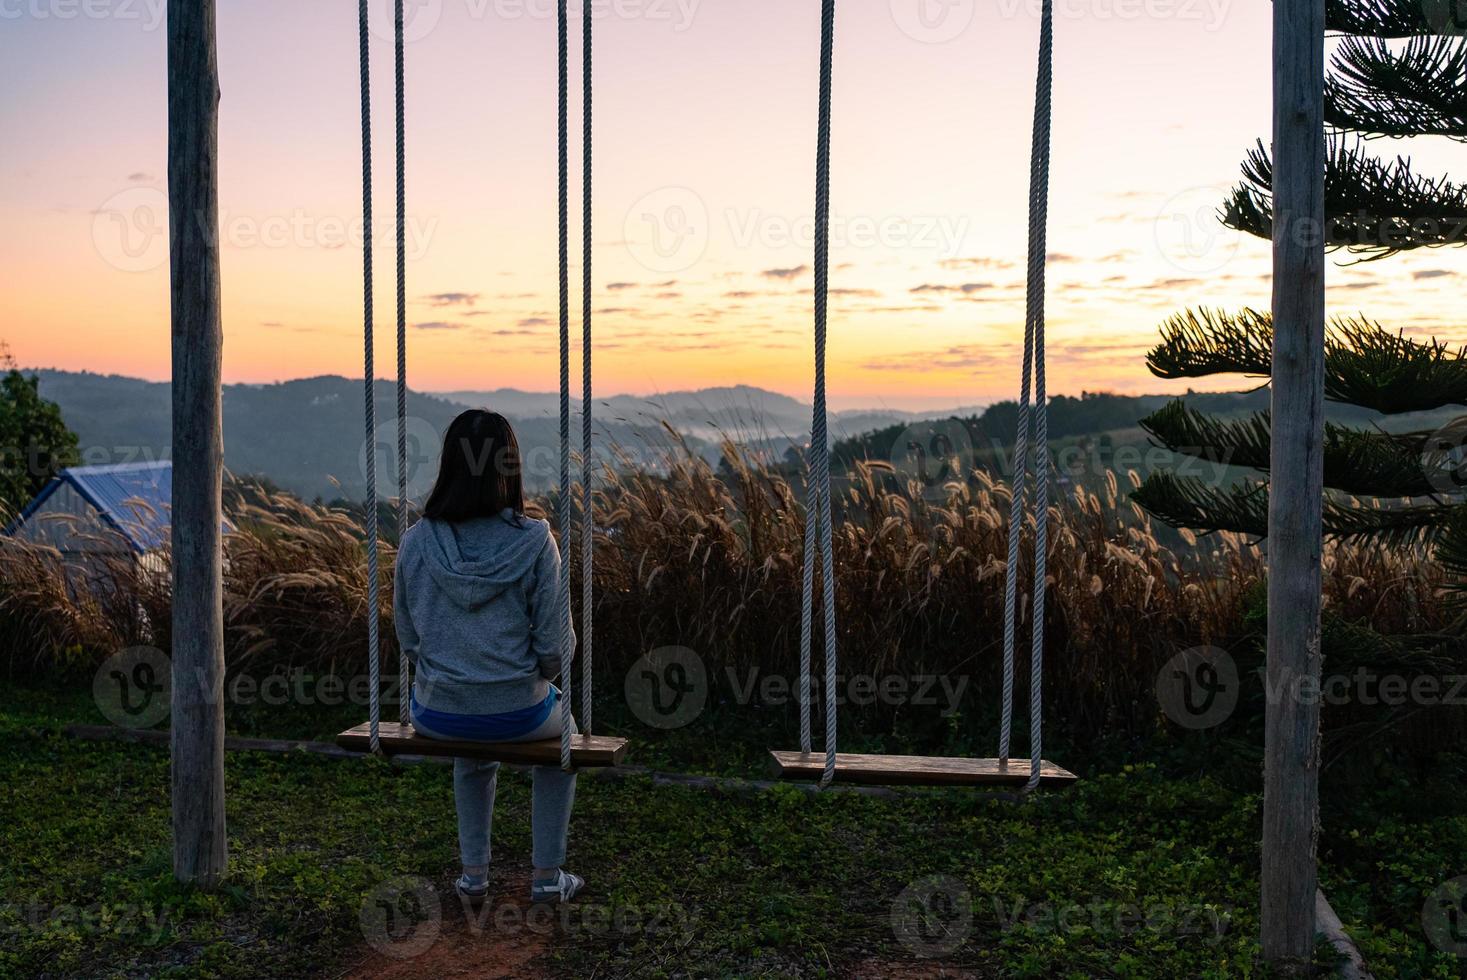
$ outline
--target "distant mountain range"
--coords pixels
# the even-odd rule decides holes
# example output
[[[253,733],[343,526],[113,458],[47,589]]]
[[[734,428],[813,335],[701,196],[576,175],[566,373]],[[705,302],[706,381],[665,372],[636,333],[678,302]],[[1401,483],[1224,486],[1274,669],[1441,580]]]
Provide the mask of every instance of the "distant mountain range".
[[[237,476],[259,475],[307,499],[363,499],[367,487],[362,382],[335,375],[262,385],[226,385],[223,395],[226,466]],[[810,407],[794,398],[753,387],[736,386],[664,394],[650,398],[622,395],[598,399],[595,409],[597,453],[616,452],[642,466],[657,470],[679,439],[691,450],[715,461],[722,439],[731,438],[776,461],[808,440]],[[78,434],[85,464],[165,459],[170,450],[170,385],[126,377],[39,369],[41,395],[59,404],[67,424]],[[465,407],[491,407],[515,421],[530,489],[551,488],[559,474],[559,395],[508,390],[408,394],[410,494],[418,498],[432,486],[443,431]],[[982,408],[916,413],[877,409],[833,413],[831,430],[837,461],[865,458],[889,459],[894,442],[909,423],[922,418],[965,417],[981,444],[1010,441],[1017,409],[1013,401]],[[1146,442],[1135,422],[1174,397],[1088,394],[1079,398],[1057,397],[1051,402],[1050,435],[1057,440],[1111,432],[1124,442]],[[385,496],[395,496],[395,386],[380,380],[376,386],[378,489]],[[1266,389],[1240,393],[1188,394],[1190,405],[1231,417],[1268,408]],[[1382,420],[1348,406],[1329,406],[1334,421],[1381,424]],[[1404,415],[1390,421],[1389,429],[1434,428],[1440,419]],[[578,448],[580,436],[579,402],[573,401],[572,439]]]
[[[594,415],[627,422],[660,424],[665,421],[683,434],[713,441],[750,432],[801,437],[809,432],[812,406],[794,398],[752,386],[742,385],[666,393],[653,396],[616,395],[596,399]],[[435,393],[439,397],[467,406],[492,408],[512,419],[558,418],[559,394],[500,389],[491,391],[460,391]],[[835,438],[850,437],[870,429],[913,418],[945,416],[949,410],[918,414],[882,408],[831,412],[831,424]],[[579,413],[580,398],[573,398],[572,411]]]
[[[308,499],[361,499],[367,487],[362,382],[334,375],[263,385],[226,385],[223,394],[226,465],[235,475],[259,475]],[[670,393],[652,398],[618,395],[598,400],[594,411],[598,452],[613,448],[655,468],[672,446],[671,426],[692,450],[714,460],[723,437],[754,445],[778,458],[792,445],[803,445],[808,438],[810,406],[786,396],[752,387],[740,386]],[[121,376],[39,369],[41,395],[60,404],[66,422],[79,436],[85,462],[91,464],[163,458],[170,454],[170,385]],[[490,407],[514,420],[525,458],[527,481],[534,490],[552,486],[558,475],[559,395],[506,389],[491,392],[408,393],[410,490],[421,494],[431,483],[443,430],[464,407]],[[376,387],[378,486],[383,493],[394,493],[395,385],[380,380]],[[898,411],[881,409],[833,414],[831,439],[848,437],[918,416]],[[580,399],[573,401],[573,440],[579,446]]]

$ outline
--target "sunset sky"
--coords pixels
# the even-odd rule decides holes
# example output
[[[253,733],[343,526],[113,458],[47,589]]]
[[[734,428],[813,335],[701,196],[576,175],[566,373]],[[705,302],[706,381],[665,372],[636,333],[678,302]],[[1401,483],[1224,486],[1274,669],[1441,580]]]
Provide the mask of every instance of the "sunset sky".
[[[641,394],[743,382],[807,398],[810,381],[810,246],[819,7],[817,0],[615,0],[597,5],[595,266],[598,391]],[[1030,0],[848,0],[840,4],[835,65],[831,381],[836,407],[973,405],[1014,394],[1022,324],[1025,205],[1038,17]],[[1147,373],[1142,358],[1164,316],[1186,305],[1268,305],[1268,246],[1224,232],[1212,217],[1247,148],[1269,130],[1270,5],[1256,0],[1062,0],[1057,11],[1050,310],[1051,390],[1176,391]],[[168,378],[164,0],[0,0],[0,334],[21,364]],[[418,389],[554,388],[556,375],[555,28],[553,0],[409,0],[409,303],[411,385]],[[225,379],[252,382],[360,372],[360,185],[356,5],[348,0],[219,0]],[[1467,341],[1455,317],[1457,254],[1436,252],[1329,270],[1331,312],[1365,312],[1390,326]],[[374,0],[379,366],[390,366],[393,321],[391,0]],[[1455,146],[1379,144],[1378,152],[1409,152],[1426,173],[1463,167]]]

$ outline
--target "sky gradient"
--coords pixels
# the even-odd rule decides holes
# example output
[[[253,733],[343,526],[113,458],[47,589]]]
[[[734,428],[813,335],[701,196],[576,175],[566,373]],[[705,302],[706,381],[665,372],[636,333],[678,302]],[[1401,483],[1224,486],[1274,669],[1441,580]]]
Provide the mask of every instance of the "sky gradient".
[[[814,0],[613,0],[596,6],[596,183],[594,250],[598,390],[609,395],[745,382],[807,398],[811,374],[810,249],[819,4]],[[1017,391],[1037,6],[1024,0],[864,0],[840,4],[836,34],[830,378],[833,406],[926,407],[989,402]],[[1066,0],[1057,7],[1050,295],[1050,390],[1179,391],[1147,374],[1143,358],[1163,317],[1187,305],[1268,306],[1268,245],[1223,231],[1212,217],[1250,144],[1269,129],[1269,4],[1222,0]],[[161,0],[0,0],[0,269],[0,334],[22,364],[166,379],[169,369],[166,250],[166,62]],[[555,25],[551,0],[409,0],[408,171],[410,382],[418,390],[554,388],[557,371]],[[219,0],[225,380],[255,382],[361,371],[360,182],[356,5],[346,0]],[[1466,340],[1451,314],[1456,256],[1431,253],[1354,266],[1338,255],[1329,270],[1330,313],[1364,313],[1410,332]],[[390,0],[373,0],[378,362],[391,364],[394,317]],[[1376,147],[1411,154],[1424,173],[1448,170],[1453,147],[1426,142]],[[579,73],[579,6],[574,7],[573,72]]]

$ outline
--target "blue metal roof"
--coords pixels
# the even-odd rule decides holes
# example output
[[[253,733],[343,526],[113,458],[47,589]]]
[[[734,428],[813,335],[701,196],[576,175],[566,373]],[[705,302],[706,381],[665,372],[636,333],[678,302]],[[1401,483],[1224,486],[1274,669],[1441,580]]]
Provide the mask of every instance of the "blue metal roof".
[[[172,468],[171,461],[162,461],[66,468],[42,490],[6,532],[12,533],[42,507],[61,485],[68,484],[97,510],[102,520],[122,534],[136,551],[143,553],[159,548],[168,542],[170,533]]]

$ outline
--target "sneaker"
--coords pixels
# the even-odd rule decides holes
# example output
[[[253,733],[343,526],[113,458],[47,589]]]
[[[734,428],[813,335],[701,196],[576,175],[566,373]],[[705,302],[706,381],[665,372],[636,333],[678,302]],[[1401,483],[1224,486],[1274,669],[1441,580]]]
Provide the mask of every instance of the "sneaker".
[[[475,881],[467,875],[462,875],[455,883],[455,889],[458,896],[462,899],[471,903],[482,903],[487,895],[489,887],[487,876],[481,881]]]
[[[560,870],[557,879],[532,882],[531,901],[538,903],[546,902],[554,904],[570,902],[584,887],[586,881],[577,875]]]

